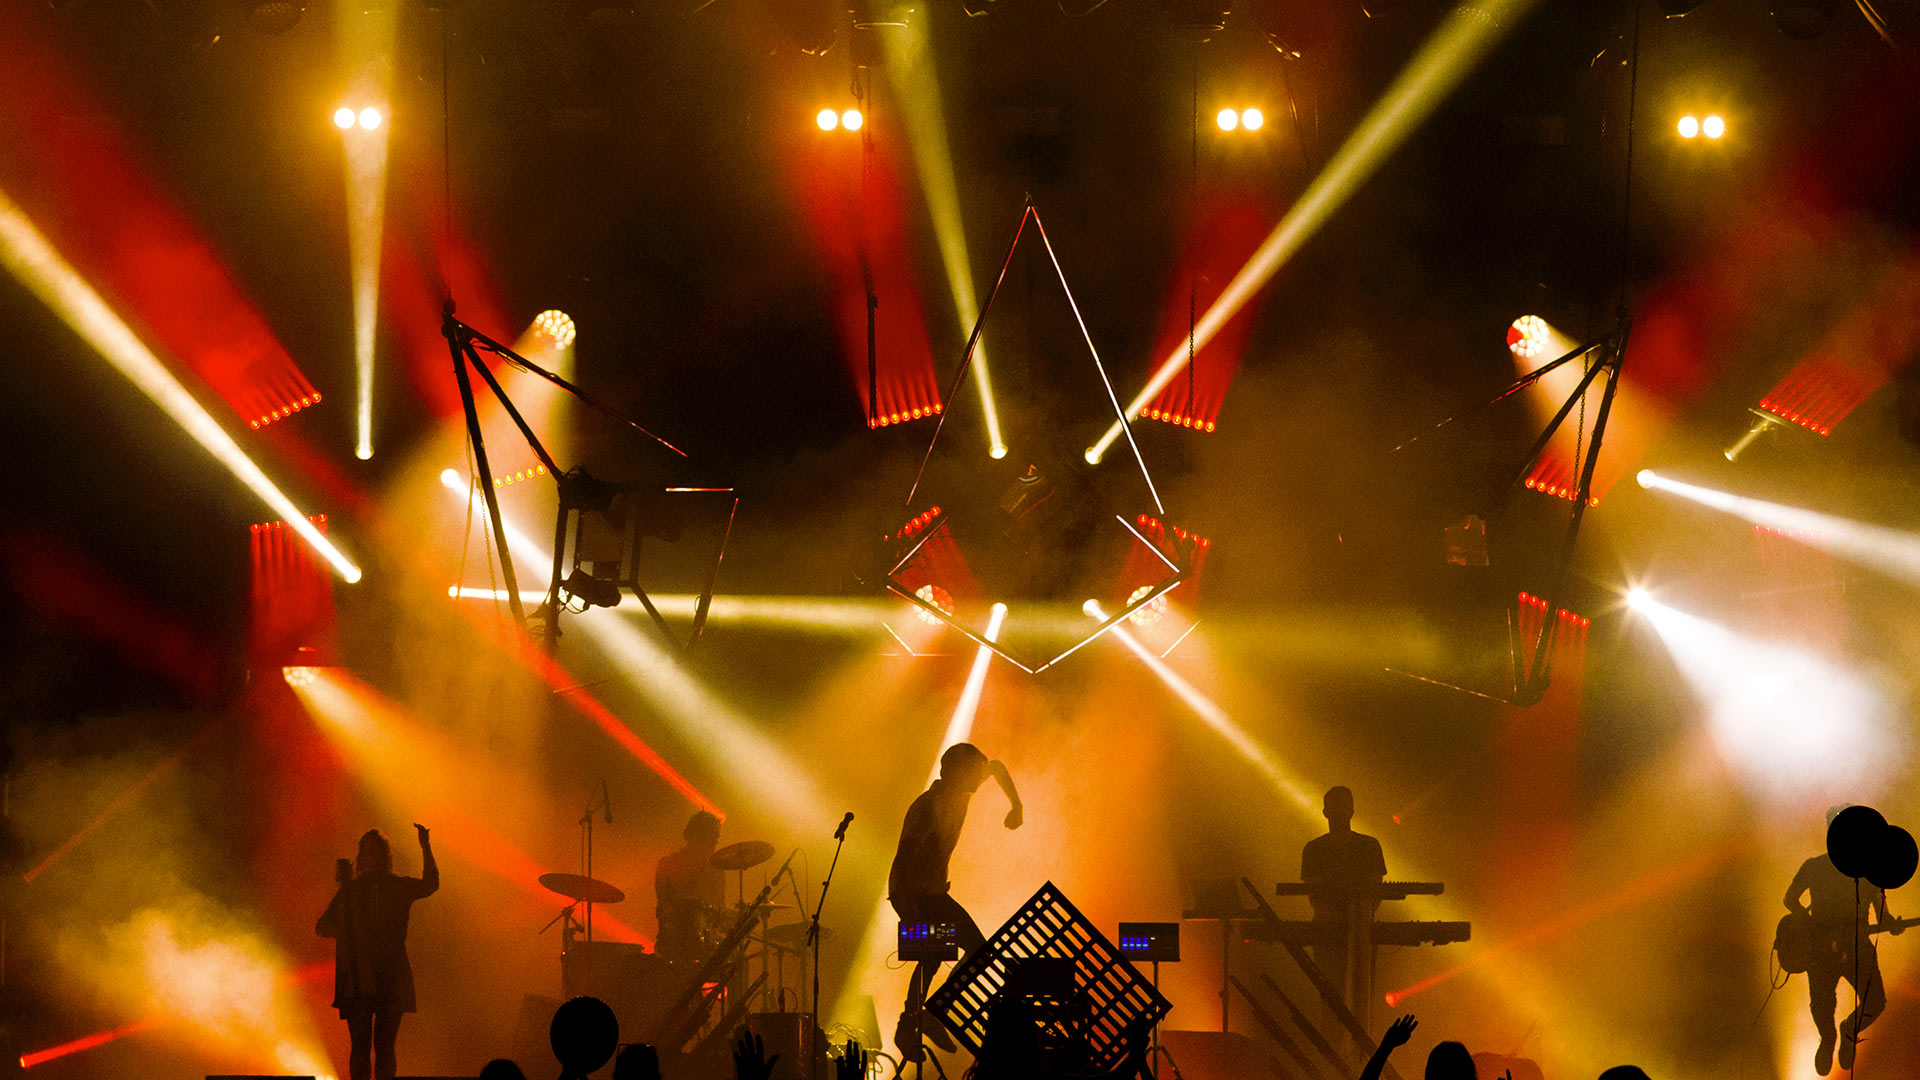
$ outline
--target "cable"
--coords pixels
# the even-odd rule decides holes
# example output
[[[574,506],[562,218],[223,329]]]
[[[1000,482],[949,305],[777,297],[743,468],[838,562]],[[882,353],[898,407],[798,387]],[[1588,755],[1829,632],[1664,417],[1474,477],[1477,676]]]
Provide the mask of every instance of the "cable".
[[[1626,310],[1630,231],[1631,192],[1637,97],[1637,82],[1641,29],[1641,0],[1634,0],[1632,9],[1633,35],[1629,65],[1630,74],[1621,222],[1619,276],[1619,286],[1616,317],[1624,319]]]

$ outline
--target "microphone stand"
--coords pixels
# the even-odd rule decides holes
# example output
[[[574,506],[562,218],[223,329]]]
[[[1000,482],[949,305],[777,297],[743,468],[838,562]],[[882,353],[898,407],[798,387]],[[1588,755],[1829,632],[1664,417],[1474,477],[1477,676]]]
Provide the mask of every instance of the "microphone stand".
[[[821,885],[820,898],[812,914],[806,940],[811,952],[811,990],[808,1028],[806,1032],[808,1063],[807,1075],[810,1080],[817,1080],[821,1055],[816,1041],[818,1037],[818,1002],[820,979],[819,961],[820,947],[820,917],[844,843],[845,825],[836,833],[836,849],[827,874]]]

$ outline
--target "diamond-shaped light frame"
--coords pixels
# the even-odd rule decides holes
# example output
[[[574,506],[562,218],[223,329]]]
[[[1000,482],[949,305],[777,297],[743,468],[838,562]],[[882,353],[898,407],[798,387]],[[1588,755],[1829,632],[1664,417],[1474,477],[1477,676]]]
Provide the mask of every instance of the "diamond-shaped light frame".
[[[1056,665],[1177,586],[1193,573],[1191,551],[1176,546],[1174,560],[1139,532],[1124,516],[1116,515],[1117,521],[1166,563],[1169,573],[1146,593],[1094,627],[1088,634],[1051,658],[1033,662],[1015,656],[1005,648],[938,607],[923,600],[896,576],[909,564],[928,540],[941,530],[931,528],[890,567],[884,580],[888,589],[1027,673],[1036,674]],[[1098,371],[1112,409],[1145,482],[1156,510],[1164,517],[1165,512],[1149,470],[1072,293],[1031,198],[1026,203],[1000,271],[971,332],[963,359],[945,399],[953,402],[970,367],[988,315],[1003,283],[1028,221],[1034,223]],[[911,505],[951,409],[942,412],[906,501]]]

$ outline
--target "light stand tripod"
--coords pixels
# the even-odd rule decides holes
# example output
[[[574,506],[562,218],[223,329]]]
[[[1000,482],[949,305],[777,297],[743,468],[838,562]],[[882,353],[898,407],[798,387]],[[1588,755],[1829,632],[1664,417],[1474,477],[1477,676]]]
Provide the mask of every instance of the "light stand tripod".
[[[1551,678],[1551,656],[1558,620],[1552,617],[1563,591],[1583,516],[1591,501],[1592,484],[1611,409],[1615,399],[1632,324],[1623,306],[1613,331],[1589,341],[1521,376],[1496,396],[1468,411],[1474,414],[1518,394],[1557,369],[1577,359],[1586,360],[1584,373],[1500,490],[1509,493],[1521,480],[1601,373],[1606,373],[1606,383],[1583,461],[1578,462],[1570,516],[1548,589],[1541,596],[1549,613],[1542,626],[1531,659],[1523,673],[1519,648],[1513,648],[1514,687],[1508,703],[1524,706],[1536,705],[1544,696]],[[1422,680],[1485,697],[1495,696],[1435,679]],[[1393,448],[1396,453],[1424,436],[1416,436]],[[1451,424],[1458,417],[1448,417],[1429,431]]]
[[[557,643],[559,600],[563,566],[564,532],[568,511],[582,502],[578,489],[585,478],[564,474],[478,354],[483,350],[531,374],[547,380],[590,407],[651,438],[683,459],[685,452],[568,381],[529,360],[456,318],[454,301],[448,299],[442,307],[442,332],[449,346],[479,480],[507,589],[507,599],[516,622],[524,629],[528,628],[496,491],[468,369],[478,373],[559,487],[561,504],[549,591],[542,605],[544,646],[551,653]]]

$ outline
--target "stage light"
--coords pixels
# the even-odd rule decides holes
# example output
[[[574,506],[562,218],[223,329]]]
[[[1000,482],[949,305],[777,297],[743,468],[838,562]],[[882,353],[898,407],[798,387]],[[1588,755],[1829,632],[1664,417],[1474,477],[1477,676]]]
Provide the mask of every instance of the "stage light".
[[[619,606],[621,599],[620,589],[617,583],[592,576],[582,570],[575,570],[565,581],[561,588],[561,601],[578,600],[581,606],[575,612],[583,611],[589,608],[613,608]]]
[[[576,329],[573,320],[565,313],[558,310],[549,309],[536,316],[532,324],[535,334],[551,348],[557,350],[565,349],[572,345],[576,337]]]
[[[1239,118],[1241,129],[1248,131],[1258,131],[1264,126],[1264,115],[1261,109],[1250,107],[1242,110]]]
[[[1531,359],[1541,355],[1547,350],[1552,331],[1545,320],[1536,315],[1523,315],[1513,321],[1507,333],[1507,342],[1512,353],[1518,357]]]
[[[1149,626],[1162,621],[1166,616],[1169,606],[1167,594],[1162,593],[1130,614],[1127,619],[1138,626]],[[1126,606],[1132,606],[1153,592],[1153,585],[1143,585],[1133,591],[1128,598]]]
[[[1720,139],[1725,133],[1725,122],[1722,117],[1710,114],[1702,119],[1700,129],[1702,135],[1709,139]]]
[[[1643,612],[1650,610],[1653,600],[1651,595],[1645,588],[1635,587],[1629,590],[1626,597],[1628,606],[1633,610]]]
[[[0,263],[116,369],[146,395],[275,512],[349,583],[360,581],[362,573],[265,475],[195,398],[59,254],[5,193],[0,191]]]
[[[372,131],[380,127],[383,119],[382,113],[378,108],[369,106],[361,110],[358,115],[358,126],[365,131]]]
[[[333,118],[336,127],[344,131],[352,128],[356,121],[356,112],[350,107],[342,106],[335,111]]]
[[[1172,349],[1143,388],[1126,407],[1123,415],[1131,420],[1153,401],[1186,365],[1191,353],[1205,346],[1396,149],[1538,0],[1486,0],[1454,8],[1259,247],[1197,322],[1190,337]],[[1086,452],[1088,462],[1095,465],[1123,431],[1116,420]]]
[[[954,601],[949,591],[938,585],[928,584],[915,589],[915,597],[943,612],[951,618],[956,610]],[[934,625],[941,625],[943,620],[923,608],[916,607],[915,612],[918,618],[923,622]]]
[[[1698,118],[1691,114],[1681,116],[1676,127],[1681,137],[1687,139],[1695,138],[1700,132],[1700,123]]]
[[[1217,126],[1223,131],[1232,132],[1240,126],[1240,114],[1231,108],[1221,109],[1216,118]]]
[[[840,116],[838,112],[829,108],[820,110],[816,116],[816,123],[820,130],[830,132],[836,130],[840,124]]]
[[[839,119],[841,127],[848,131],[859,131],[864,125],[864,116],[860,110],[850,108],[841,113]]]
[[[996,443],[990,449],[990,457],[996,460],[1005,458],[1008,452],[1008,448],[1005,444]]]

